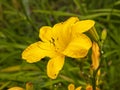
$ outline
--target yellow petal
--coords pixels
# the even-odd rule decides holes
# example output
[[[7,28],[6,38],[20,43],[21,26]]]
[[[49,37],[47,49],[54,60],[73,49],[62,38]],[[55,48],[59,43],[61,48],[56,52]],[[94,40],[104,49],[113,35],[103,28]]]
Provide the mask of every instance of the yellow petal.
[[[64,22],[69,23],[73,23],[73,24],[78,21],[79,21],[79,18],[77,17],[71,17]]]
[[[69,90],[75,90],[75,88],[74,84],[69,84],[68,89]]]
[[[87,85],[86,88],[86,90],[93,90],[92,86],[91,85]]]
[[[80,86],[75,89],[76,90],[81,90],[83,88]]]
[[[49,41],[51,38],[51,30],[52,28],[48,26],[44,26],[40,28],[40,32],[39,36],[42,41]]]
[[[95,42],[93,42],[92,51],[92,63],[93,69],[97,70],[95,69],[97,69],[99,65],[99,61],[100,53],[98,44]]]
[[[72,29],[71,28],[75,23],[79,21],[80,20],[76,17],[72,17],[66,20],[66,21],[61,24],[63,24],[62,29],[62,31],[61,36],[62,36],[64,41],[66,42],[67,40],[68,42],[71,37],[72,33]],[[67,34],[67,35],[66,36],[66,34]]]
[[[8,89],[9,90],[26,90],[20,87],[13,87]]]
[[[79,19],[76,17],[71,17],[68,19],[64,22],[63,21],[64,26],[62,28],[65,30],[69,29],[77,22],[79,22]]]
[[[50,77],[52,79],[56,79],[60,70],[61,70],[64,64],[65,57],[63,55],[59,55],[55,57],[51,59],[50,59],[47,65],[47,73],[48,77]]]
[[[53,38],[55,42],[55,46],[60,49],[58,50],[61,51],[62,51],[70,41],[71,39],[71,27],[75,22],[79,20],[77,17],[72,17],[70,18],[64,22],[60,23],[54,25],[52,29],[52,37],[53,35],[52,39]]]
[[[82,20],[84,21],[79,21],[75,23],[72,27],[73,31],[76,33],[82,33],[87,31],[94,26],[95,22],[92,20]]]
[[[40,41],[35,43],[34,43],[29,46],[23,51],[22,55],[22,59],[28,60],[26,61],[30,63],[36,62],[40,60],[46,56],[49,57],[53,57],[57,54],[56,53],[53,46],[49,43],[45,43]]]
[[[79,21],[80,20],[76,17],[72,17],[70,18],[63,23],[61,36],[62,36],[64,42],[62,42],[68,44],[70,42],[72,33],[72,29],[71,28],[74,24],[75,23]]]
[[[59,48],[63,47],[64,45],[63,44],[64,41],[62,35],[63,37],[62,32],[63,34],[62,30],[63,24],[62,23],[58,23],[54,25],[52,31],[52,37],[57,48],[58,46]],[[58,45],[61,45],[61,47],[60,46]],[[62,46],[62,45],[63,45],[63,46]]]
[[[86,90],[93,90],[92,86],[88,84],[86,87]],[[96,89],[96,90],[100,90],[97,86]]]
[[[80,34],[80,35],[76,37],[78,38],[75,38],[72,40],[71,41],[64,51],[63,52],[64,55],[74,58],[82,58],[86,56],[88,52],[89,49],[91,48],[92,44],[91,40],[84,34]]]

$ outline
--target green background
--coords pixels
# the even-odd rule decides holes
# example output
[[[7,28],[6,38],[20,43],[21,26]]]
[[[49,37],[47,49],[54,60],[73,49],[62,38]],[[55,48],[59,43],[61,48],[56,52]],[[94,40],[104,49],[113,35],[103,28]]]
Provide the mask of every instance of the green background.
[[[104,58],[103,63],[101,69],[101,82],[100,86],[102,90],[120,90],[119,88],[120,82],[120,51],[120,0],[0,0],[0,90],[5,90],[10,87],[17,86],[19,86],[25,88],[25,86],[27,82],[31,82],[33,84],[34,90],[67,90],[67,86],[71,83],[73,83],[77,86],[81,86],[80,85],[84,86],[86,82],[90,84],[89,74],[90,74],[89,70],[90,64],[91,62],[89,58],[85,58],[84,60],[73,60],[69,58],[66,58],[65,64],[63,69],[61,70],[60,74],[56,80],[52,80],[47,77],[46,72],[46,67],[48,60],[48,58],[46,58],[41,61],[36,63],[30,64],[25,61],[21,59],[21,54],[24,49],[29,45],[39,40],[40,40],[38,36],[39,34],[39,28],[42,26],[47,25],[52,26],[57,23],[65,20],[72,16],[76,16],[80,18],[80,20],[89,19],[95,20],[96,22],[95,26],[100,36],[103,29],[107,29],[107,37],[104,43],[103,50]],[[90,53],[89,56],[90,58]]]

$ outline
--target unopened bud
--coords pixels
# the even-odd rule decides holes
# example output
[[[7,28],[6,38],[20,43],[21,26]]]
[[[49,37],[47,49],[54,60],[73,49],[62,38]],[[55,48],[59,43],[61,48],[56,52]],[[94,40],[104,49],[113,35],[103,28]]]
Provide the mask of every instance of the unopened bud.
[[[26,85],[26,90],[35,90],[33,88],[33,84],[30,82],[29,81]]]
[[[105,40],[107,36],[107,30],[105,28],[102,32],[101,36],[101,40]]]
[[[96,27],[93,27],[88,31],[90,35],[94,40],[94,41],[98,42],[99,40],[99,36],[95,28]]]

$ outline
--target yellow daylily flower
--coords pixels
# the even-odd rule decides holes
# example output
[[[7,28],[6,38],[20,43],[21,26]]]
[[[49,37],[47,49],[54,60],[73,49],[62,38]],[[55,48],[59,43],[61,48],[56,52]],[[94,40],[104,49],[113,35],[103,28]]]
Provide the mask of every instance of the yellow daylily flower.
[[[14,87],[9,88],[8,90],[34,90],[33,85],[31,82],[27,82],[29,83],[26,83],[26,88],[25,89],[21,87],[16,86]]]
[[[75,89],[75,85],[73,84],[69,84],[68,86],[68,90],[82,90],[82,86],[80,86],[76,88]],[[86,90],[93,90],[93,87],[92,86],[88,84],[87,86],[86,84]],[[96,89],[96,90],[100,90],[97,86]]]
[[[93,87],[91,85],[87,85],[86,88],[86,90],[93,90]],[[96,89],[96,90],[100,90],[97,86]]]
[[[75,89],[75,85],[73,84],[69,84],[68,86],[68,90],[81,90],[83,88],[80,86],[76,88]]]
[[[22,54],[22,58],[26,60],[27,62],[32,63],[39,61],[43,58],[46,57],[50,57],[50,59],[47,65],[47,74],[50,78],[55,79],[57,76],[59,72],[62,68],[64,64],[65,56],[71,57],[74,58],[82,58],[86,56],[88,52],[92,45],[92,43],[88,36],[87,36],[83,33],[89,30],[89,29],[93,27],[95,22],[92,20],[88,20],[78,21],[80,20],[76,17],[72,17],[70,18],[64,22],[58,23],[56,24],[52,27],[46,26],[42,26],[44,27],[40,28],[40,32],[39,37],[42,40],[32,44],[25,49]]]

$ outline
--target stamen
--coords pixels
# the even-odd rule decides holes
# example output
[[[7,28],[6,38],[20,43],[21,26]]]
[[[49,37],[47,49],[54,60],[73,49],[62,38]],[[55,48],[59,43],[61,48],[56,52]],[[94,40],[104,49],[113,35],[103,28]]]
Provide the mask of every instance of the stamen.
[[[55,40],[52,36],[50,41],[49,39],[49,42],[53,44],[55,47]]]

